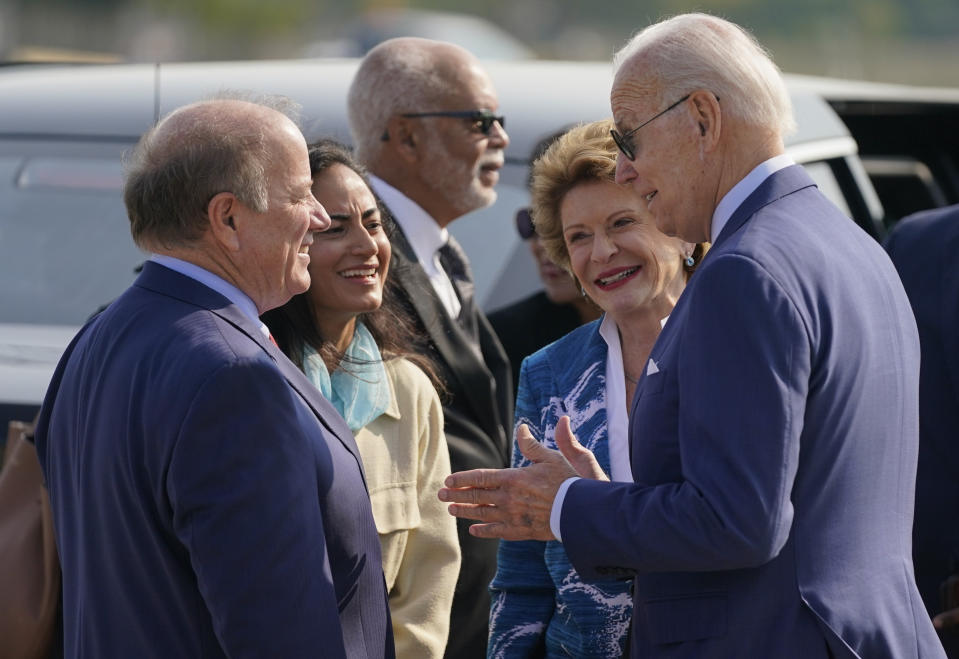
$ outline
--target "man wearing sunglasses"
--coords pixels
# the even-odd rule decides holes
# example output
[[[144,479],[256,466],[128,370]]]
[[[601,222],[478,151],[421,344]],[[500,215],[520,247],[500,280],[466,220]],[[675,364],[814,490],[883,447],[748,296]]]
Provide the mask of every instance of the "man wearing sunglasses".
[[[417,38],[400,38],[383,42],[367,54],[354,78],[348,94],[348,113],[357,158],[370,170],[373,188],[396,221],[391,278],[399,287],[425,341],[419,349],[431,351],[438,364],[448,393],[444,407],[444,426],[453,470],[508,466],[513,410],[513,394],[509,363],[502,346],[472,296],[472,279],[467,258],[446,227],[465,213],[493,204],[508,138],[493,84],[472,53],[452,44]],[[446,657],[485,657],[489,609],[488,586],[495,572],[497,541],[472,537],[464,520],[458,524],[462,561],[451,613]]]
[[[659,230],[687,241],[713,243],[661,331],[637,385],[630,414],[630,459],[634,483],[602,483],[589,454],[558,430],[557,443],[588,478],[579,478],[559,453],[545,449],[520,428],[517,443],[534,464],[524,469],[451,475],[440,495],[454,514],[482,521],[470,529],[479,536],[560,541],[582,578],[634,577],[634,609],[630,653],[633,658],[772,657],[783,659],[945,657],[914,582],[910,547],[918,444],[919,343],[915,321],[900,279],[881,246],[823,196],[807,173],[785,154],[784,137],[793,123],[790,100],[778,69],[755,39],[739,26],[705,14],[686,14],[643,29],[616,57],[611,106],[620,151],[616,179],[643,196]]]

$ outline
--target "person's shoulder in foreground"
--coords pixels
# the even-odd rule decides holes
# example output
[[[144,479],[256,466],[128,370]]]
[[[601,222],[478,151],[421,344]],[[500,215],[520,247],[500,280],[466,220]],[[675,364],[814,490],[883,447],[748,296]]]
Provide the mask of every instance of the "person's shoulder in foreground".
[[[894,225],[885,241],[886,247],[893,246],[906,235],[917,240],[921,238],[931,243],[945,244],[945,240],[949,240],[959,232],[959,205],[952,205],[917,212],[903,218]]]
[[[305,253],[314,233],[330,221],[311,193],[305,141],[293,121],[267,100],[217,99],[176,109],[141,138],[130,163],[124,192],[135,242],[153,255],[132,287],[82,330],[60,361],[42,408],[36,443],[50,492],[63,570],[64,652],[66,656],[316,656],[392,657],[392,641],[377,539],[355,443],[339,417],[272,343],[257,316],[310,285]]]
[[[886,239],[885,246],[902,279],[918,325],[922,353],[919,403],[920,437],[912,550],[917,584],[928,613],[939,617],[943,642],[950,657],[959,657],[959,628],[956,624],[958,610],[941,613],[959,605],[956,598],[957,558],[959,554],[959,506],[959,453],[955,429],[959,423],[959,342],[955,338],[959,329],[959,270],[953,264],[959,249],[959,206],[955,205],[916,213],[899,221]]]

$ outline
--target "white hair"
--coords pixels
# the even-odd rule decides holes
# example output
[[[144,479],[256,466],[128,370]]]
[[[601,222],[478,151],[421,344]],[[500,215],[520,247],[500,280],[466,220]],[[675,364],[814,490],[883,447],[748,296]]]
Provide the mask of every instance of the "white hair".
[[[377,158],[382,147],[382,137],[390,117],[407,112],[432,110],[449,92],[449,81],[445,75],[446,67],[440,66],[452,50],[462,50],[462,54],[471,57],[468,52],[450,44],[420,38],[402,37],[385,41],[375,47],[365,56],[350,86],[347,99],[350,128],[357,159],[367,166]]]
[[[794,131],[796,127],[789,95],[779,69],[759,42],[742,27],[720,18],[703,13],[691,13],[676,16],[649,26],[638,33],[614,56],[613,67],[616,74],[629,61],[641,53],[644,67],[640,75],[649,77],[661,93],[667,91],[677,97],[699,89],[707,89],[719,98],[724,111],[750,125],[772,130],[782,137]],[[660,102],[674,102],[671,97]]]

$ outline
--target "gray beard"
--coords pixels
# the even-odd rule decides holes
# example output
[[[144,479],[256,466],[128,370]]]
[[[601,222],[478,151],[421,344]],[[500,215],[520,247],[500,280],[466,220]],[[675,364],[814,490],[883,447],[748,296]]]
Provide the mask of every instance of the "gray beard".
[[[475,210],[489,206],[495,201],[497,196],[494,189],[483,187],[478,178],[478,172],[459,160],[453,158],[441,147],[434,153],[430,153],[422,172],[427,185],[446,205],[454,210],[455,216],[459,217]]]

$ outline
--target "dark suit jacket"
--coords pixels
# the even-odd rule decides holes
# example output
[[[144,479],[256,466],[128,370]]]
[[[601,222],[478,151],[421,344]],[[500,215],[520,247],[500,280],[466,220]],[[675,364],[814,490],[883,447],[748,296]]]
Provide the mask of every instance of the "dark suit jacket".
[[[63,573],[64,644],[66,657],[392,657],[393,645],[378,543],[358,452],[351,434],[332,407],[236,306],[206,286],[157,264],[148,262],[132,287],[80,331],[63,356],[46,397],[36,435],[38,453],[49,488]]]
[[[917,583],[928,612],[932,615],[941,611],[939,585],[951,574],[959,571],[959,269],[955,266],[959,251],[959,205],[916,214],[900,221],[887,239],[886,247],[902,279],[918,324],[922,356],[919,391],[920,446],[917,477],[915,517],[913,529],[913,554]],[[959,657],[959,633],[952,632],[944,640],[951,656]]]
[[[489,313],[488,318],[508,357],[512,369],[514,391],[518,391],[520,369],[524,359],[538,350],[567,335],[583,323],[575,307],[570,304],[557,304],[551,301],[543,290],[537,293]]]
[[[944,656],[913,581],[910,546],[918,435],[919,342],[908,300],[884,250],[825,199],[802,168],[794,165],[769,176],[735,212],[687,286],[652,350],[650,364],[638,384],[631,415],[631,458],[635,484],[573,483],[563,509],[561,530],[567,552],[582,576],[635,573],[633,657],[766,657],[806,659],[833,657],[895,658]]]
[[[481,355],[477,353],[468,337],[456,322],[449,317],[405,236],[397,224],[392,239],[391,277],[400,284],[406,305],[414,317],[421,334],[428,338],[428,349],[433,355],[448,390],[444,405],[445,431],[453,471],[481,468],[500,468],[509,466],[509,452],[513,406],[513,398],[509,363],[501,345],[483,313],[476,309]],[[457,524],[462,555],[462,561],[452,609],[450,633],[446,656],[452,658],[485,657],[489,611],[488,587],[495,573],[497,540],[475,538],[468,533],[469,521],[458,519]]]

